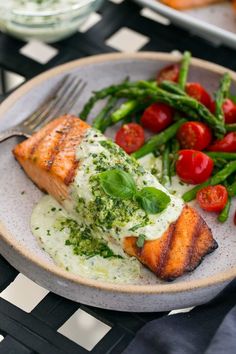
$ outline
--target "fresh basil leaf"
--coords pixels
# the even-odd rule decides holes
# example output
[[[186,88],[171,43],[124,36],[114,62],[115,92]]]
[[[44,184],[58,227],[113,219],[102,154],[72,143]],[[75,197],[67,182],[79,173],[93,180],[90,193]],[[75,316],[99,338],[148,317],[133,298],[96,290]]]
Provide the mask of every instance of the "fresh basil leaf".
[[[144,211],[149,214],[154,214],[162,212],[167,207],[170,202],[170,198],[167,194],[160,190],[153,187],[144,187],[137,195],[137,199],[141,206]]]
[[[136,193],[136,186],[134,181],[131,175],[126,172],[122,170],[117,169],[113,169],[113,170],[103,172],[99,174],[100,182],[103,189],[105,193],[113,197],[123,199],[131,199]]]
[[[144,234],[140,234],[137,239],[136,243],[137,247],[142,248],[144,244],[146,236]]]

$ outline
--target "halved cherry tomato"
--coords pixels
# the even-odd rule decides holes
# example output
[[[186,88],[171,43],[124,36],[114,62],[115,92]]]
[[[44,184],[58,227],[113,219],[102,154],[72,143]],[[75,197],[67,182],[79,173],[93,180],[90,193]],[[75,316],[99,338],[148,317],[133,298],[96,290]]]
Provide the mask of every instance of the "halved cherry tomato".
[[[219,140],[218,140],[210,146],[208,148],[209,151],[229,152],[236,152],[236,132],[229,132],[223,139]]]
[[[231,100],[230,99],[226,99],[223,104],[222,108],[223,108],[225,123],[229,124],[234,123],[236,123],[236,107],[235,103]]]
[[[173,112],[172,108],[165,104],[161,103],[155,103],[146,108],[141,118],[141,124],[146,128],[155,133],[159,132],[163,130],[172,123],[173,119],[174,112]]]
[[[197,193],[197,197],[196,197],[199,204],[202,209],[211,212],[219,212],[224,209],[228,199],[228,194],[227,190],[224,186],[220,185],[216,185],[214,186],[209,186],[205,187],[199,191]]]
[[[144,144],[145,138],[144,131],[142,127],[138,124],[134,123],[130,123],[122,126],[117,132],[115,138],[115,142],[129,154],[130,154],[136,151]]]
[[[188,95],[194,98],[198,101],[202,103],[204,105],[211,111],[213,108],[213,101],[211,97],[207,91],[203,88],[203,86],[198,83],[192,82],[194,83],[187,83],[186,86],[186,91]]]
[[[177,138],[181,146],[181,148],[186,149],[202,150],[206,148],[210,143],[212,139],[212,134],[210,128],[206,125],[204,123],[192,121],[191,121],[184,123],[179,129],[177,133]]]
[[[181,180],[186,183],[195,184],[203,183],[205,181],[209,178],[212,172],[213,168],[213,160],[205,154],[199,151],[194,150],[190,150],[180,150],[178,158],[176,164],[176,171]]]
[[[179,65],[175,64],[173,64],[168,66],[167,66],[160,70],[157,75],[157,82],[160,83],[163,81],[167,80],[170,81],[177,82],[179,77]]]

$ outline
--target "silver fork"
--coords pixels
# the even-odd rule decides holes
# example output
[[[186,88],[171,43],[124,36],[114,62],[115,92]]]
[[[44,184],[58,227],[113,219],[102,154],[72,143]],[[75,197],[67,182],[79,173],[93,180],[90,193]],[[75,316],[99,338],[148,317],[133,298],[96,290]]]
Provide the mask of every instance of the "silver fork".
[[[47,123],[58,116],[69,112],[84,89],[86,85],[82,80],[69,74],[62,78],[50,94],[46,98],[42,104],[36,110],[17,125],[14,126],[7,130],[0,132],[0,142],[1,142],[13,136],[23,136],[28,137],[41,128]]]

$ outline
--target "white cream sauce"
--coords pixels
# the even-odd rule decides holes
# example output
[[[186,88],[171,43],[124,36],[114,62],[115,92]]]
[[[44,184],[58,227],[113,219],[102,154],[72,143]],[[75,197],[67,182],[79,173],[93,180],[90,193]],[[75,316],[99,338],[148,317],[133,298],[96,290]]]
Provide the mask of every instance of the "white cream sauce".
[[[66,227],[64,230],[59,230],[58,225],[61,219],[71,217],[62,206],[58,204],[56,200],[50,196],[45,195],[36,206],[33,211],[31,219],[31,228],[33,233],[36,237],[40,245],[53,259],[57,265],[73,273],[84,277],[108,281],[116,283],[136,283],[140,277],[140,264],[135,258],[123,255],[123,258],[104,258],[98,255],[90,258],[74,254],[72,246],[66,246],[65,243],[69,236],[69,231]]]
[[[161,172],[161,161],[150,154],[139,161],[146,169],[142,168],[140,164],[134,161],[115,145],[115,153],[100,143],[109,141],[102,135],[91,128],[77,149],[77,157],[80,162],[74,182],[71,186],[71,198],[64,203],[64,207],[60,206],[51,196],[44,196],[33,210],[31,221],[31,227],[42,248],[51,256],[58,265],[71,272],[86,277],[120,283],[137,283],[140,279],[143,268],[137,260],[123,253],[122,244],[123,237],[132,235],[137,237],[140,233],[145,234],[147,241],[159,238],[171,223],[177,219],[180,214],[184,204],[180,196],[188,187],[181,185],[177,177],[173,177],[172,191],[175,195],[168,192],[148,170],[154,169]],[[95,162],[102,156],[101,162],[109,165],[111,169],[116,167],[118,162],[122,165],[129,165],[129,171],[136,183],[137,187],[141,189],[145,186],[151,186],[161,190],[170,196],[171,201],[168,207],[161,213],[154,215],[148,215],[148,221],[146,225],[142,226],[131,232],[130,228],[138,225],[143,219],[145,212],[139,208],[134,209],[132,215],[127,215],[127,219],[124,223],[114,220],[112,230],[105,227],[101,230],[98,225],[94,227],[97,215],[93,213],[90,208],[98,191],[91,181],[91,177],[97,174],[101,166]],[[105,259],[99,255],[88,257],[74,253],[73,245],[65,244],[70,236],[70,230],[66,227],[61,229],[57,226],[63,218],[74,219],[80,225],[92,226],[95,237],[103,239],[114,253],[123,257],[121,258],[110,257]],[[105,195],[105,199],[108,203],[108,209],[113,210],[112,201]],[[84,203],[78,203],[78,199],[82,199]],[[129,201],[126,208],[130,208]]]

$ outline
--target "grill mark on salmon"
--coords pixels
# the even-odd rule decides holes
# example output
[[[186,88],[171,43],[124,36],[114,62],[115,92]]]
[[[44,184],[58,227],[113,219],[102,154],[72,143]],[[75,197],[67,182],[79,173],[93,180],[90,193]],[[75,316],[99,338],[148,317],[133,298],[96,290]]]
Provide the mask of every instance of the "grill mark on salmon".
[[[196,210],[188,206],[185,206],[176,223],[171,224],[166,232],[158,239],[151,241],[145,241],[143,248],[138,250],[136,243],[136,238],[131,236],[124,239],[124,249],[128,254],[137,258],[148,267],[160,278],[164,280],[171,281],[187,272],[192,271],[197,267],[206,255],[216,249],[218,246],[215,240],[213,239],[211,231]],[[168,242],[170,235],[171,233],[171,238]],[[180,231],[184,228],[184,232]],[[165,252],[165,256],[161,253]]]
[[[195,209],[188,206],[185,206],[183,211],[178,219],[176,223],[175,233],[172,244],[170,247],[167,261],[165,266],[162,271],[161,278],[171,280],[183,274],[188,271],[195,238],[199,237],[201,233],[200,223],[202,219]],[[205,256],[205,251],[211,248],[213,238],[210,232],[206,234],[206,238],[208,238],[208,242],[205,244],[206,248],[201,248],[201,257]],[[195,264],[191,265],[195,268]],[[172,261],[175,259],[175,262]]]
[[[156,272],[157,276],[160,276],[162,273],[162,271],[165,266],[167,260],[168,252],[169,249],[173,241],[175,234],[175,229],[176,223],[173,223],[169,226],[167,235],[166,240],[163,244],[161,254],[158,265],[157,266]]]
[[[55,145],[52,149],[51,151],[51,155],[48,160],[47,163],[46,169],[49,171],[51,169],[55,159],[61,148],[62,150],[63,148],[63,143],[66,139],[66,138],[73,126],[74,121],[68,120],[64,126],[63,125],[62,130],[56,130],[55,133],[56,133],[58,138]]]
[[[80,162],[77,160],[75,155],[77,146],[78,146],[84,134],[81,134],[81,128],[83,125],[80,120],[79,121],[77,117],[76,120],[73,120],[72,128],[67,133],[66,137],[60,147],[58,154],[56,155],[51,169],[54,174],[61,176],[67,186],[73,181],[75,174],[77,168]]]
[[[75,172],[79,164],[76,160],[73,164],[73,166],[71,170],[69,171],[68,172],[68,173],[64,180],[65,184],[68,186],[73,182],[75,174]]]
[[[49,171],[50,169],[50,158],[51,160],[53,149],[54,151],[59,141],[61,138],[62,134],[57,132],[59,131],[58,130],[57,127],[54,128],[50,130],[45,129],[44,134],[41,138],[36,147],[33,146],[33,154],[30,155],[30,160],[36,159],[36,160],[40,161],[40,164],[44,170]],[[67,125],[72,123],[66,120],[61,122],[59,128],[60,126],[60,131],[63,132],[63,136],[64,135],[64,131],[67,129]],[[36,139],[37,137],[37,132],[36,134]]]
[[[208,239],[207,236],[211,231],[205,221],[202,218],[202,228],[200,233],[196,241],[194,250],[192,254],[190,262],[188,267],[188,271],[192,271],[193,270],[201,263],[203,258],[201,250],[205,248],[206,249],[207,244],[206,244]],[[211,244],[212,245],[207,248],[207,254],[212,253],[216,248],[217,250],[218,246],[217,242],[213,239]]]
[[[35,134],[35,140],[33,144],[32,145],[31,149],[29,151],[29,156],[33,156],[39,145],[43,140],[45,136],[46,135],[50,132],[50,128],[47,129],[38,131],[37,137]]]
[[[13,153],[27,174],[39,188],[51,195],[60,202],[61,202],[68,197],[68,187],[65,182],[66,181],[73,180],[75,173],[75,167],[77,163],[75,155],[75,147],[80,144],[81,139],[89,127],[88,124],[71,115],[66,115],[56,119],[48,124],[30,138],[17,145],[13,150]],[[47,162],[51,155],[51,151],[57,143],[57,141],[63,133],[63,127],[73,123],[75,124],[73,128],[74,134],[73,139],[68,134],[66,141],[66,149],[62,151],[59,151],[53,165],[49,171],[47,168]],[[37,148],[32,155],[31,151],[37,142]]]
[[[198,217],[192,237],[192,240],[189,249],[188,253],[186,255],[186,269],[190,267],[192,257],[194,253],[195,248],[198,236],[200,235],[202,231],[203,219],[200,217]]]
[[[14,148],[13,153],[25,171],[38,187],[44,190],[61,202],[69,196],[69,185],[73,181],[79,162],[76,158],[76,149],[90,126],[76,117],[67,115],[53,121],[30,138],[19,144]],[[156,274],[160,278],[164,280],[172,280],[182,275],[187,272],[195,269],[200,263],[205,255],[217,248],[217,244],[213,237],[210,229],[195,209],[185,206],[176,222],[170,224],[166,231],[155,240],[145,241],[142,248],[137,247],[136,243],[137,239],[131,235],[124,238],[122,247],[126,253],[137,258],[141,262]]]

